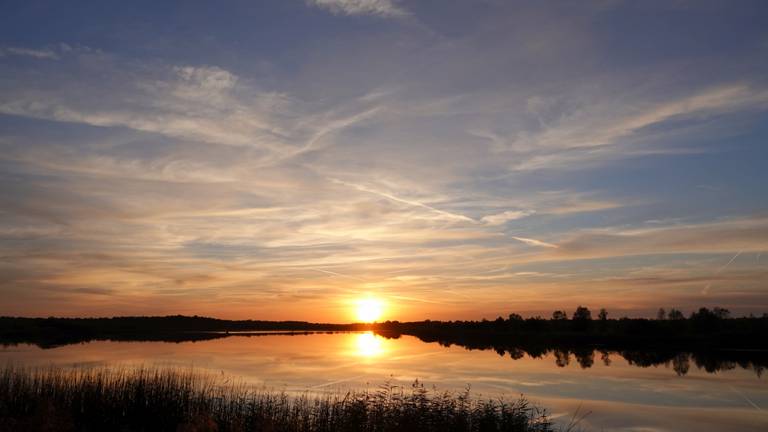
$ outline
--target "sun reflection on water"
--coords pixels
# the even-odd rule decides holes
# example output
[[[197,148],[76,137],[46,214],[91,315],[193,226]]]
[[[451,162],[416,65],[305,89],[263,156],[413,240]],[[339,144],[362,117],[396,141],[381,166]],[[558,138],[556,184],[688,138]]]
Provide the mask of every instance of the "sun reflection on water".
[[[369,358],[377,357],[384,353],[385,349],[381,339],[373,334],[371,331],[366,333],[361,333],[356,335],[355,342],[355,354],[358,356]]]

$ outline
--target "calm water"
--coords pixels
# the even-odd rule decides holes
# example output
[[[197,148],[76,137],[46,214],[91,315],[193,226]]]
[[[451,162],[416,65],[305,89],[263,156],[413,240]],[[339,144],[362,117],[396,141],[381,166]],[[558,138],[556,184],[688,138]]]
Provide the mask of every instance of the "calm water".
[[[742,367],[710,374],[692,364],[687,374],[679,376],[671,365],[641,367],[633,366],[616,353],[605,358],[598,353],[592,366],[584,369],[576,359],[548,354],[536,359],[526,355],[518,359],[489,350],[470,351],[458,346],[445,347],[406,336],[396,339],[387,339],[368,333],[341,333],[337,334],[238,336],[199,342],[92,342],[43,350],[30,344],[0,348],[0,362],[30,365],[105,366],[133,366],[138,365],[191,367],[237,377],[259,386],[288,391],[332,391],[354,388],[373,388],[387,381],[399,385],[407,385],[418,379],[441,390],[461,390],[469,384],[476,395],[493,396],[503,393],[514,399],[519,393],[547,408],[557,422],[566,422],[578,408],[581,413],[591,412],[581,424],[588,430],[615,430],[638,431],[688,430],[719,431],[727,430],[768,431],[768,379]]]

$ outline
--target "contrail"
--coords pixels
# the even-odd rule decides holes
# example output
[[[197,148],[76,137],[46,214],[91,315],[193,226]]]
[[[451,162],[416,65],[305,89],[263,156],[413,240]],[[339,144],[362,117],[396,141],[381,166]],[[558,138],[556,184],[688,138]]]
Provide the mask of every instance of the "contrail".
[[[405,199],[383,192],[368,188],[364,186],[347,182],[332,178],[327,178],[332,182],[353,188],[363,192],[374,194],[391,200],[397,202],[425,209],[449,219],[459,220],[476,224],[479,222],[466,216],[445,211],[435,208],[420,202]]]
[[[721,272],[731,264],[742,252],[743,251],[738,251],[731,259],[730,261],[718,270],[716,274],[718,274]]]
[[[323,273],[336,276],[352,279],[364,282],[366,282],[366,280],[358,277],[353,276],[335,272],[321,269],[317,268],[310,268],[310,270],[312,270]]]
[[[454,290],[445,290],[443,291],[460,297],[462,297],[467,299],[471,299],[472,297]]]
[[[399,299],[408,301],[419,302],[434,304],[443,304],[446,302],[437,301],[433,300],[429,300],[412,297],[395,295],[391,295],[390,298]]]
[[[743,251],[738,251],[727,263],[716,271],[713,275],[714,276],[718,275],[730,265]],[[708,294],[710,289],[712,285],[712,283],[708,283],[702,291],[704,295]]]

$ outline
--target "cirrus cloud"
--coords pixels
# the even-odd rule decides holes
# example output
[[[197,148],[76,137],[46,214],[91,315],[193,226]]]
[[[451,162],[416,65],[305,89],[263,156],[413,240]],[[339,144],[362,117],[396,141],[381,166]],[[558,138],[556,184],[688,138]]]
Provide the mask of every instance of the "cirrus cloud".
[[[392,0],[306,0],[309,4],[329,10],[334,13],[348,15],[377,15],[387,17],[402,16],[407,14],[405,10],[396,5]]]

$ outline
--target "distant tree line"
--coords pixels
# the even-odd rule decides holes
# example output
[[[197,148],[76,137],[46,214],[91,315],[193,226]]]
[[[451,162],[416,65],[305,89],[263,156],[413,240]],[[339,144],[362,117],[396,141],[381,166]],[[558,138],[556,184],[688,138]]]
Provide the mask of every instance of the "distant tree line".
[[[507,318],[499,317],[492,321],[485,319],[478,321],[430,321],[408,322],[388,321],[374,325],[378,333],[390,335],[407,334],[466,345],[470,341],[485,341],[512,340],[524,343],[533,340],[564,344],[656,345],[663,344],[677,344],[715,348],[737,348],[768,347],[768,340],[763,336],[768,330],[768,314],[758,317],[731,318],[729,310],[719,307],[711,309],[703,307],[693,312],[687,317],[678,309],[659,309],[655,319],[622,317],[613,320],[605,308],[599,309],[596,320],[590,309],[584,306],[578,306],[570,317],[563,309],[554,311],[549,320],[539,316],[524,318],[516,313],[509,314]]]
[[[207,317],[174,315],[159,317],[143,316],[103,318],[44,318],[0,317],[0,344],[32,343],[44,348],[51,348],[57,346],[94,340],[182,342],[187,341],[216,339],[240,332],[291,332],[360,331],[370,328],[364,324],[346,324],[312,323],[300,321],[226,320]]]
[[[230,334],[246,332],[297,332],[373,330],[391,337],[407,334],[466,346],[470,343],[480,342],[491,345],[500,342],[526,343],[533,341],[564,345],[603,345],[618,348],[640,345],[668,345],[715,348],[768,348],[768,342],[763,336],[768,330],[768,316],[732,318],[727,309],[717,307],[712,309],[702,307],[687,317],[677,309],[659,310],[655,319],[637,318],[610,318],[607,309],[600,309],[595,320],[589,308],[579,305],[570,317],[562,310],[553,311],[551,319],[545,319],[540,316],[525,318],[516,313],[490,321],[430,321],[406,322],[392,321],[370,324],[336,324],[293,321],[228,320],[194,316],[87,318],[34,318],[0,317],[0,344],[34,343],[42,347],[50,347],[93,340],[121,340],[170,341],[175,342],[221,338]]]

